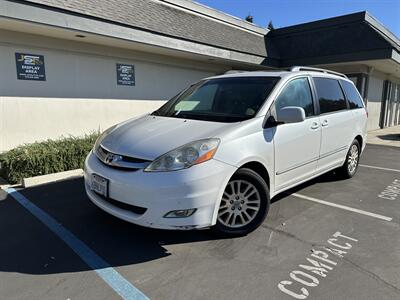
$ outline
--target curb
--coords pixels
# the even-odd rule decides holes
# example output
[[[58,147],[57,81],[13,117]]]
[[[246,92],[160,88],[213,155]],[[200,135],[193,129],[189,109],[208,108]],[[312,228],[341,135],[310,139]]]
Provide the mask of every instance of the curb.
[[[4,178],[0,177],[0,190],[5,190],[10,187],[10,185]]]
[[[55,173],[44,175],[27,178],[22,179],[22,185],[24,188],[31,187],[43,184],[55,182],[63,180],[75,178],[84,176],[83,175],[83,170],[81,169],[76,169],[74,170],[66,171]]]

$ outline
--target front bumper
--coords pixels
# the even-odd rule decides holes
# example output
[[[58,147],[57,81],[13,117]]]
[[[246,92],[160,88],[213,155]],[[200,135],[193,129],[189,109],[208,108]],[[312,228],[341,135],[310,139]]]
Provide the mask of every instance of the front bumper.
[[[146,172],[142,170],[132,171],[120,170],[105,165],[91,152],[86,159],[84,176],[86,192],[93,203],[105,211],[117,217],[132,223],[143,226],[164,229],[189,229],[210,227],[215,224],[217,211],[226,185],[236,168],[216,160],[211,160],[184,170],[168,172]],[[90,185],[92,174],[97,174],[109,180],[109,198],[127,204],[147,209],[142,215],[114,205],[91,190]],[[196,207],[196,211],[192,216],[181,218],[164,218],[165,214],[173,210],[191,209]]]

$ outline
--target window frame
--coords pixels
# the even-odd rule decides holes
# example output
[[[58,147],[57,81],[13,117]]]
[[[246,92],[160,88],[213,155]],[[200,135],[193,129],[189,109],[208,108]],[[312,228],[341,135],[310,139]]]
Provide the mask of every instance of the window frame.
[[[298,75],[300,76],[292,77],[285,82],[281,87],[279,91],[275,97],[271,105],[274,117],[276,118],[277,116],[276,108],[275,104],[277,100],[281,95],[289,84],[293,81],[299,79],[306,78],[308,82],[310,90],[313,105],[314,113],[312,116],[306,116],[306,119],[309,119],[314,118],[319,116],[319,107],[317,107],[316,99],[316,95],[312,84],[311,76],[307,75]]]
[[[312,77],[312,81],[313,87],[315,93],[316,99],[316,104],[318,107],[318,115],[320,116],[343,112],[348,111],[350,110],[348,101],[345,93],[339,79],[330,77],[320,76],[310,76]],[[333,80],[337,82],[342,93],[347,107],[339,110],[329,112],[321,113],[319,102],[319,98],[316,85],[314,81],[315,78],[319,78]]]

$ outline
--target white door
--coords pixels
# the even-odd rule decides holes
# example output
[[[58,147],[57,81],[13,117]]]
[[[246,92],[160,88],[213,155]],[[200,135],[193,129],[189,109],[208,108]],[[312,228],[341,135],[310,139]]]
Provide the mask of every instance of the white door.
[[[322,131],[320,158],[318,162],[318,172],[322,172],[333,168],[342,165],[345,159],[347,152],[354,137],[354,126],[355,128],[354,117],[352,111],[348,109],[346,101],[342,90],[337,79],[317,77],[313,79],[316,90],[319,105],[320,115],[320,120]]]
[[[287,83],[275,101],[275,111],[278,111],[284,107],[289,106],[296,106],[301,107],[305,110],[306,116],[306,120],[299,123],[285,124],[281,124],[275,127],[274,137],[275,161],[275,190],[278,192],[308,178],[313,175],[316,171],[320,148],[321,136],[321,127],[319,122],[319,118],[315,113],[314,105],[309,81],[308,77],[300,77],[292,80]]]

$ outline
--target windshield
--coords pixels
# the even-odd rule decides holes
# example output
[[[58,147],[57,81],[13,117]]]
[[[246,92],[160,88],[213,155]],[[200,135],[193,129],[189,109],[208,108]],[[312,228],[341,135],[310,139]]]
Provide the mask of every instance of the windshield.
[[[192,86],[182,93],[176,96],[152,114],[160,116],[201,120],[221,122],[233,122],[242,121],[254,117],[280,78],[276,77],[234,77],[205,80],[200,82]]]

